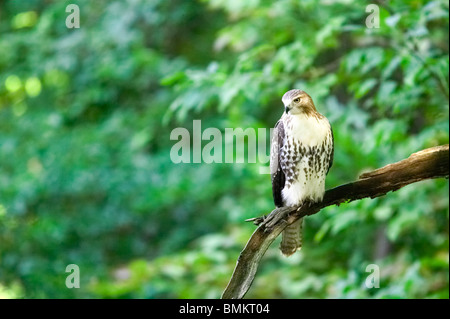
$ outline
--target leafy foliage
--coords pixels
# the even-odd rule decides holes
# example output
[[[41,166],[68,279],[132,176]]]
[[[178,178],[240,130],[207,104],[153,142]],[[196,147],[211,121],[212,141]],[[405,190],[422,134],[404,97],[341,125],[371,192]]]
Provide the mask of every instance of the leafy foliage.
[[[380,3],[380,28],[366,28],[366,3],[342,1],[233,1],[213,0],[191,1],[69,1],[80,6],[81,28],[68,30],[65,25],[67,1],[38,1],[0,3],[0,261],[0,297],[53,298],[218,298],[233,270],[237,256],[254,228],[242,220],[269,212],[273,207],[269,176],[259,173],[259,163],[174,164],[170,159],[170,132],[177,127],[185,127],[192,133],[193,120],[202,119],[202,128],[272,128],[282,112],[279,99],[287,89],[302,88],[312,96],[320,112],[330,118],[335,134],[335,161],[326,182],[329,188],[355,179],[362,172],[400,160],[422,148],[449,143],[448,105],[448,3],[444,1],[392,1]],[[412,185],[379,199],[360,201],[328,208],[306,220],[304,250],[286,260],[274,246],[267,252],[248,298],[448,298],[448,233],[449,201],[447,180],[437,180]],[[81,270],[81,289],[67,289],[65,267],[74,262]],[[369,264],[378,264],[381,270],[380,288],[367,289],[364,284]]]

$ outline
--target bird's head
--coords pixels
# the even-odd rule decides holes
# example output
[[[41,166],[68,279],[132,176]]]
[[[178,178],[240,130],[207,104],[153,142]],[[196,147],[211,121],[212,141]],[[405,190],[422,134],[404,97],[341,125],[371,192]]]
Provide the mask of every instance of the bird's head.
[[[303,91],[298,89],[294,89],[286,92],[283,96],[282,99],[285,109],[285,113],[295,115],[302,114],[313,114],[317,113],[315,106],[311,97],[307,93]]]

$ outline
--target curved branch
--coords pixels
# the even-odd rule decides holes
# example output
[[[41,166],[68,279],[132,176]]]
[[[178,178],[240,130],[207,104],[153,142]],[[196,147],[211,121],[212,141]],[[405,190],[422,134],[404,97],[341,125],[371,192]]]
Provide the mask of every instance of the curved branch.
[[[222,295],[223,299],[243,298],[253,282],[260,260],[270,245],[286,226],[305,216],[315,214],[325,207],[369,197],[374,198],[382,196],[391,191],[395,191],[409,184],[428,179],[449,177],[449,145],[444,145],[431,148],[420,151],[403,160],[361,175],[358,180],[326,191],[323,201],[310,206],[290,207],[283,207],[275,209],[266,217],[253,218],[247,221],[252,221],[259,226],[252,235],[239,257],[231,279]]]

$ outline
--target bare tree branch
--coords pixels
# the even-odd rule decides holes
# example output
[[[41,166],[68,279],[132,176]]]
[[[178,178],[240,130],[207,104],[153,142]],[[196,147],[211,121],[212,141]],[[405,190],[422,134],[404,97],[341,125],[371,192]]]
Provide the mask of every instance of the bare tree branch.
[[[316,204],[297,207],[283,207],[273,210],[269,215],[248,220],[259,226],[252,235],[239,257],[231,279],[222,295],[223,299],[243,298],[252,283],[261,259],[270,245],[286,226],[305,216],[315,214],[325,207],[366,198],[374,198],[382,196],[391,191],[395,191],[409,184],[428,179],[441,178],[449,178],[449,145],[444,145],[423,150],[413,154],[408,158],[361,175],[358,180],[326,191],[323,201]]]

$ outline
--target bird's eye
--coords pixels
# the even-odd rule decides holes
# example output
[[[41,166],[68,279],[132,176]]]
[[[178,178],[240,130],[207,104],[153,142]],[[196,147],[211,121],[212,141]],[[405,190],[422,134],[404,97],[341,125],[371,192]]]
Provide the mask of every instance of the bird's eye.
[[[300,98],[297,98],[293,100],[294,102],[298,103],[300,100]]]

